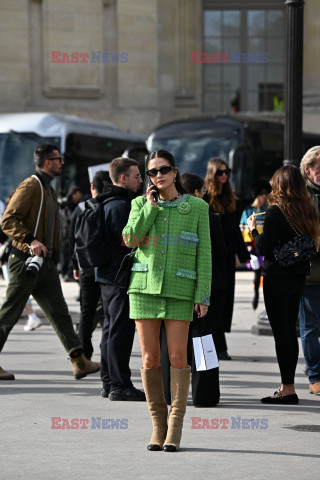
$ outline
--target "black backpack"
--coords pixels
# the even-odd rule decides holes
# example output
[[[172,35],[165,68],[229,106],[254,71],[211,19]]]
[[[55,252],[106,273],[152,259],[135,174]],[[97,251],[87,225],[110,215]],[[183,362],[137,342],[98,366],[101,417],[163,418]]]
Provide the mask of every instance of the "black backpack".
[[[108,241],[105,228],[104,205],[113,199],[109,198],[102,201],[92,201],[92,199],[86,201],[84,210],[81,212],[76,221],[74,233],[75,245],[75,250],[78,263],[81,268],[96,267],[105,267],[110,263],[111,257],[111,251],[108,245]]]

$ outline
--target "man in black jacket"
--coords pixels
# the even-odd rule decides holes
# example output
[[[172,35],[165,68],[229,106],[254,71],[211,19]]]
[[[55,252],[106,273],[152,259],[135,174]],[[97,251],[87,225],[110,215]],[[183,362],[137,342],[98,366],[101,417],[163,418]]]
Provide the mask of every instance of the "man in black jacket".
[[[96,315],[97,307],[101,296],[100,285],[95,280],[95,276],[94,267],[80,268],[78,264],[75,248],[76,245],[75,238],[76,223],[80,215],[85,209],[85,201],[78,204],[74,211],[71,219],[69,243],[70,252],[69,254],[73,267],[73,275],[76,280],[79,280],[80,290],[80,307],[81,311],[79,324],[78,335],[82,344],[84,353],[87,359],[91,359],[93,353],[92,334],[95,327],[94,322]],[[101,194],[106,184],[111,184],[111,180],[107,171],[97,171],[94,176],[91,185],[91,193],[93,200]]]
[[[122,243],[122,231],[127,223],[131,207],[131,199],[133,194],[137,192],[142,182],[137,162],[127,158],[116,158],[111,162],[109,172],[113,185],[107,186],[101,196],[105,199],[113,199],[104,205],[106,235],[108,239],[108,245],[112,252],[110,263],[105,267],[98,267],[95,273],[96,281],[100,283],[101,295],[105,317],[102,334],[101,347],[101,377],[103,385],[102,396],[107,397],[111,400],[118,400],[145,401],[145,394],[133,387],[129,365],[135,330],[134,320],[129,319],[129,299],[125,290],[120,288],[113,283],[123,258],[130,250]]]

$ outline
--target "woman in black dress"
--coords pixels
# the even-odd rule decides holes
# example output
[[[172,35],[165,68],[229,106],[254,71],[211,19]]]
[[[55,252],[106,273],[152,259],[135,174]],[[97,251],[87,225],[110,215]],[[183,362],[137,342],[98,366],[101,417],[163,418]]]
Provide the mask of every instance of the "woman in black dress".
[[[260,236],[256,228],[256,220],[253,215],[248,218],[247,222],[254,238],[257,253],[265,257],[263,272],[264,279],[263,286],[265,305],[275,341],[276,353],[281,375],[282,384],[278,391],[272,396],[262,398],[260,402],[271,404],[298,404],[299,400],[294,387],[294,379],[299,349],[296,331],[300,300],[303,292],[306,276],[309,271],[309,260],[303,261],[284,267],[277,262],[274,256],[274,248],[291,240],[296,236],[294,229],[309,234],[317,245],[319,241],[319,221],[318,214],[311,198],[308,193],[303,179],[298,169],[293,166],[285,166],[278,169],[270,181],[272,191],[268,198],[269,207],[265,216],[264,231]]]
[[[213,158],[208,161],[205,183],[207,193],[204,198],[209,204],[211,210],[215,213],[220,213],[220,217],[224,240],[228,249],[227,266],[227,287],[224,305],[223,323],[225,332],[230,332],[231,328],[234,301],[235,273],[236,264],[235,259],[237,254],[241,263],[250,261],[250,256],[242,236],[239,226],[240,216],[236,209],[236,197],[232,189],[229,179],[231,171],[225,161],[219,158]],[[226,351],[219,354],[219,359],[224,360],[231,360],[226,348]]]

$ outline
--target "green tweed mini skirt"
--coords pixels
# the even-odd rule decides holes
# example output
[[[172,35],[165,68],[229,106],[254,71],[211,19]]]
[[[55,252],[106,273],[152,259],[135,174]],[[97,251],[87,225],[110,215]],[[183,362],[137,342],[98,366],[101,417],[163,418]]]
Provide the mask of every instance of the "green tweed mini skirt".
[[[130,310],[129,315],[132,320],[141,319],[156,318],[163,319],[167,319],[188,321],[192,321],[193,318],[194,302],[187,300],[166,297],[159,295],[133,293],[129,293],[129,302]]]

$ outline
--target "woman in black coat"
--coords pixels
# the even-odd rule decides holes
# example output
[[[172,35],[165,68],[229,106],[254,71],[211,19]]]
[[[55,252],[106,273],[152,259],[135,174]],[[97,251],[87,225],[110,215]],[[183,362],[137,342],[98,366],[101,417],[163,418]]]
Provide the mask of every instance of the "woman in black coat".
[[[260,399],[262,403],[275,404],[298,404],[299,400],[294,387],[294,379],[299,349],[296,331],[296,324],[298,317],[300,300],[304,289],[306,275],[309,271],[309,260],[295,263],[285,267],[280,265],[275,259],[274,248],[285,244],[296,236],[295,230],[309,234],[318,245],[319,237],[319,221],[317,212],[312,200],[308,193],[303,179],[298,169],[293,166],[285,166],[276,171],[270,182],[272,190],[268,198],[269,206],[265,218],[263,234],[259,234],[255,228],[256,220],[254,215],[250,216],[247,222],[254,238],[257,253],[265,257],[263,272],[264,279],[263,286],[265,305],[275,341],[276,353],[281,375],[282,385],[274,395]]]
[[[219,158],[213,158],[208,161],[205,183],[207,194],[204,198],[209,204],[212,211],[216,213],[220,213],[220,217],[224,240],[226,244],[228,252],[227,261],[227,287],[224,305],[224,310],[223,323],[225,332],[230,332],[232,320],[234,301],[235,277],[235,269],[236,267],[235,258],[237,254],[241,263],[246,262],[250,260],[250,256],[242,236],[239,226],[240,215],[236,210],[236,197],[229,181],[231,170],[223,160]],[[227,352],[227,347],[226,351],[220,353],[220,359],[231,359]]]

